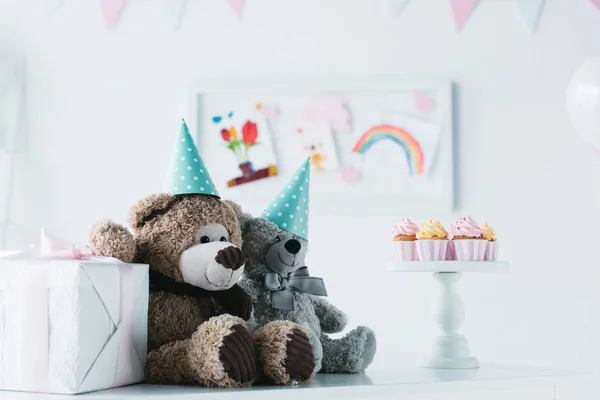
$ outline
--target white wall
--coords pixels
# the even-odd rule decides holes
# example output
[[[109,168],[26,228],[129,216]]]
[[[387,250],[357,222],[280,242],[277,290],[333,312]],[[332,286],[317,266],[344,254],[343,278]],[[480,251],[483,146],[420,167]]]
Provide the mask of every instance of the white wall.
[[[514,1],[484,1],[461,34],[455,32],[447,0],[413,0],[397,20],[381,13],[385,2],[361,0],[248,1],[246,17],[239,23],[222,0],[191,1],[181,31],[174,34],[153,1],[137,2],[125,13],[117,32],[105,32],[96,1],[69,1],[49,24],[33,0],[0,0],[0,33],[27,51],[31,61],[31,148],[21,159],[13,218],[29,231],[48,226],[69,238],[83,240],[92,221],[109,216],[123,222],[130,203],[159,188],[179,117],[187,114],[186,85],[195,78],[222,75],[329,72],[360,73],[434,73],[457,81],[458,173],[458,208],[455,215],[430,214],[447,222],[463,213],[490,220],[502,239],[502,257],[513,262],[510,276],[466,276],[461,283],[468,315],[464,328],[474,353],[482,359],[547,366],[600,370],[600,345],[594,339],[600,335],[598,228],[600,221],[600,159],[594,159],[570,128],[564,110],[564,91],[571,73],[585,60],[600,53],[600,15],[588,0],[548,0],[538,31],[534,35],[528,31]],[[419,355],[429,344],[430,318],[428,313],[437,289],[429,276],[390,276],[384,272],[389,253],[389,231],[395,220],[403,216],[401,208],[395,215],[378,219],[348,215],[312,220],[311,270],[327,279],[332,300],[350,312],[353,323],[367,323],[378,331],[380,348],[374,367],[384,368]]]

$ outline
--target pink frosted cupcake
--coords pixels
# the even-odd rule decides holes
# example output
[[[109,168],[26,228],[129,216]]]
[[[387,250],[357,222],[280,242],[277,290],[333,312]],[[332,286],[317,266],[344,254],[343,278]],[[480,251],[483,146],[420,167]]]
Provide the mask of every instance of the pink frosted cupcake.
[[[487,242],[483,236],[484,232],[476,222],[467,216],[468,217],[462,217],[449,227],[448,231],[453,244],[456,260],[461,261],[483,261],[485,257],[485,253],[487,248]]]
[[[418,230],[418,226],[414,222],[409,219],[404,219],[394,226],[392,243],[394,256],[397,262],[406,262],[417,261],[416,248],[415,242],[416,238],[416,234]]]
[[[440,222],[433,219],[419,226],[419,229],[416,235],[417,240],[416,243],[417,254],[419,261],[442,261],[446,259],[448,240],[448,234]]]
[[[453,241],[451,240],[448,241],[446,256],[446,260],[451,261],[456,261],[456,252]]]
[[[499,246],[497,240],[495,231],[489,226],[487,221],[485,221],[479,226],[483,231],[483,237],[487,242],[487,246],[484,259],[486,261],[496,261],[498,256]]]

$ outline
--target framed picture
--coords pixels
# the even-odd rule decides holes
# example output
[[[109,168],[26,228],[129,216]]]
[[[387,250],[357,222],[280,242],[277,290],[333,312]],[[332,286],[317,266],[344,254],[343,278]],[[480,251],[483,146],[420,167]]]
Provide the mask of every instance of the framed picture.
[[[222,196],[233,199],[255,212],[259,212],[301,163],[309,156],[311,163],[311,207],[317,212],[375,214],[452,211],[454,202],[453,111],[453,84],[446,80],[400,76],[322,77],[210,79],[197,81],[191,86],[189,125],[197,139],[199,151],[212,174]]]

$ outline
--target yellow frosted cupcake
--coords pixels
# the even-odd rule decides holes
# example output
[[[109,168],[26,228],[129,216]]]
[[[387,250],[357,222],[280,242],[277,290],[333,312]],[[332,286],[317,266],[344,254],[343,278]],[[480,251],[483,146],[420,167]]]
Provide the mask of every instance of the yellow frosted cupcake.
[[[487,221],[483,221],[480,227],[483,231],[483,238],[488,241],[496,241],[496,234],[494,230],[489,225]]]
[[[419,226],[419,229],[416,234],[416,240],[448,240],[448,233],[439,221],[432,219],[427,222]]]
[[[483,231],[483,237],[487,242],[487,247],[485,252],[484,261],[496,261],[498,257],[499,247],[496,235],[494,229],[490,227],[487,221],[483,221],[480,227]]]
[[[417,256],[420,261],[441,261],[446,259],[447,248],[448,244],[448,234],[445,229],[439,221],[432,219],[427,222],[419,226],[419,229],[416,235]]]

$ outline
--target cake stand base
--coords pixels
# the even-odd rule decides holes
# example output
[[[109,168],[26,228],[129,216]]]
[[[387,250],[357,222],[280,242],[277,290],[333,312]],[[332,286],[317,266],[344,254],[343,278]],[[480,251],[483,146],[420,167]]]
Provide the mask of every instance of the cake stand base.
[[[480,367],[478,359],[474,357],[454,358],[425,357],[421,363],[421,366],[425,368],[440,369],[476,369]]]
[[[439,332],[429,357],[425,358],[421,365],[426,368],[443,369],[477,369],[480,365],[478,360],[470,354],[467,340],[458,332],[465,319],[464,307],[458,292],[457,284],[461,278],[463,272],[496,272],[508,269],[508,263],[498,262],[471,262],[442,261],[438,262],[393,263],[390,269],[395,272],[412,272],[416,271],[431,272],[440,285],[440,294],[435,315]]]
[[[473,357],[467,357],[465,358],[450,358],[446,359],[442,358],[425,358],[421,364],[421,366],[425,368],[440,369],[476,369],[480,367],[479,361]]]
[[[479,362],[476,358],[471,356],[468,348],[467,341],[462,335],[455,334],[451,335],[438,337],[435,344],[433,355],[425,358],[422,364],[423,367],[445,369],[471,369],[479,367]]]

